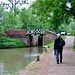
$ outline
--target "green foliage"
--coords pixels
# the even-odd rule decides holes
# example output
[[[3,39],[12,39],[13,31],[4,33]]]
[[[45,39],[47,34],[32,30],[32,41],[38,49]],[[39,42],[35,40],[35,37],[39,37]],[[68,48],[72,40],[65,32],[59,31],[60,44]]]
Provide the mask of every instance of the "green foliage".
[[[54,46],[54,42],[52,43],[50,43],[43,46],[48,46],[46,47],[50,46],[50,48]]]
[[[27,22],[28,24],[29,19],[28,21],[28,15],[26,9],[22,9],[22,11],[20,15],[20,17],[22,21],[23,24],[22,29],[27,29],[28,27]]]
[[[74,45],[73,48],[75,52],[75,38],[74,40]]]
[[[5,8],[0,6],[0,35],[1,37],[4,32],[4,30],[3,19],[4,9]]]
[[[25,47],[25,43],[22,41],[17,39],[13,39],[2,37],[0,39],[0,48],[12,48],[21,47]]]
[[[61,36],[61,37],[64,41],[66,38],[66,36]]]
[[[66,33],[70,33],[71,35],[75,36],[75,20],[72,20],[70,23],[70,24],[65,25],[67,24],[61,24],[58,28],[58,32],[60,33],[64,28],[64,30]]]
[[[8,11],[10,12],[7,12],[3,15],[4,19],[3,18],[4,22],[5,29],[4,27],[5,30],[16,29],[21,29],[22,25],[21,19],[20,18],[18,14],[17,16],[17,13],[15,17],[15,13],[14,14],[12,10]]]
[[[75,19],[72,23],[71,21],[71,31],[70,31],[73,36],[75,36]]]
[[[75,50],[75,46],[73,46],[74,52]]]
[[[37,1],[33,3],[31,8],[33,8],[31,9],[35,12],[32,14],[37,14],[35,15],[39,16],[39,20],[43,22],[45,24],[47,21],[47,27],[50,27],[50,29],[55,30],[57,31],[58,27],[63,23],[64,23],[68,24],[69,22],[69,18],[73,17],[74,20],[75,18],[75,11],[74,13],[75,7],[74,8],[75,4],[74,6],[75,1],[73,0],[64,0],[66,1],[60,0],[35,0]],[[68,3],[71,4],[71,7],[68,7],[67,5]]]
[[[14,29],[18,29],[21,30],[23,23],[21,21],[20,16],[12,12],[14,11],[12,9],[8,12],[5,11],[3,7],[0,7],[0,36],[4,35],[5,33],[4,32],[8,30]]]
[[[39,22],[38,17],[34,14],[32,14],[32,10],[30,9],[26,10],[25,8],[23,9],[22,10],[20,16],[21,20],[23,24],[22,29],[30,29],[43,28],[41,29],[45,28],[45,25],[41,22]]]
[[[72,35],[75,36],[75,31],[74,29]]]

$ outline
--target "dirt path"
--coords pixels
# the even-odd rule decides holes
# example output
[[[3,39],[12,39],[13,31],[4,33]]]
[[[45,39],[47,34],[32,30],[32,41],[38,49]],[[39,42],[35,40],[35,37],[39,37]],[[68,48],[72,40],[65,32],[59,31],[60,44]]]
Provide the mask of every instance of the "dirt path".
[[[63,51],[63,63],[59,64],[56,64],[55,54],[54,56],[53,51],[49,54],[45,57],[47,58],[42,59],[38,62],[33,62],[32,65],[22,70],[17,74],[20,75],[75,75],[75,53],[72,48],[72,47],[74,44],[74,37],[68,36],[65,41],[66,41],[66,44]]]

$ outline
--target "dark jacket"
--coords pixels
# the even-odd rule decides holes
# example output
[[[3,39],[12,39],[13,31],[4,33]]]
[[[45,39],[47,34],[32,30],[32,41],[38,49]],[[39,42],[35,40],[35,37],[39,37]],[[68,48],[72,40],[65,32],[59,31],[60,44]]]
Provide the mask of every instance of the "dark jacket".
[[[62,39],[62,38],[59,37],[55,39],[54,44],[54,50],[59,49],[63,49],[63,47],[60,47],[59,44]]]

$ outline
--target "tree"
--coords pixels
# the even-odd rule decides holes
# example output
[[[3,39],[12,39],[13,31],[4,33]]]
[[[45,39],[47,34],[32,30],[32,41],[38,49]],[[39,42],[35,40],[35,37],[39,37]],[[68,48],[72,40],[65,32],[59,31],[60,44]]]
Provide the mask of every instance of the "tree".
[[[21,29],[22,25],[23,25],[21,21],[20,16],[16,14],[16,17],[14,14],[16,13],[11,12],[14,10],[10,10],[9,12],[5,12],[4,17],[3,15],[3,20],[5,21],[3,21],[5,32],[6,30],[15,29]]]
[[[21,20],[23,24],[22,29],[27,29],[28,27],[28,15],[26,9],[24,9],[26,8],[22,9],[20,16]]]
[[[75,20],[73,20],[70,24],[71,28],[70,26],[71,30],[71,33],[74,37],[75,35]]]
[[[35,15],[39,16],[40,21],[43,21],[43,23],[48,23],[48,25],[46,25],[52,29],[52,30],[56,30],[57,32],[57,28],[63,23],[64,23],[68,24],[69,22],[69,18],[75,19],[75,0],[38,0],[32,4],[31,9],[33,10],[33,14],[37,14]]]
[[[13,11],[12,8],[9,12],[5,11],[4,7],[1,7],[0,5],[0,36],[2,36],[3,35],[5,31],[13,29],[17,29],[21,30],[23,23],[21,21],[19,14],[18,15],[16,14],[16,17],[14,14],[16,13],[11,12]]]
[[[3,15],[5,14],[4,9],[5,8],[0,6],[0,35],[1,37],[4,32],[4,28],[3,21]]]
[[[70,33],[70,34],[75,36],[75,20],[72,19],[72,20],[69,25],[68,23],[67,25],[63,23],[64,24],[61,24],[58,28],[58,32],[60,33],[64,28],[64,30],[66,33]]]

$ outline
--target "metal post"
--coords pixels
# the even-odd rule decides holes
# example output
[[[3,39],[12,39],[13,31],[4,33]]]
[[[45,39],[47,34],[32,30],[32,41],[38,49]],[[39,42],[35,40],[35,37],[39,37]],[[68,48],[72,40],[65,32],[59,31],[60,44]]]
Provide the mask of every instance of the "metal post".
[[[45,45],[45,52],[47,52],[47,47]]]
[[[37,57],[36,61],[40,61],[40,56],[37,56]]]
[[[48,45],[48,48],[50,48],[50,45]]]

